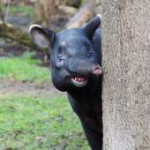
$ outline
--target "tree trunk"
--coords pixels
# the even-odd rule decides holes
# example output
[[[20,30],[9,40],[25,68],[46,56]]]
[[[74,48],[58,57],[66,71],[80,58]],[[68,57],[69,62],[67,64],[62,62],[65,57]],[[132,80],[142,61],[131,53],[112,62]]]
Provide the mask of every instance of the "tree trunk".
[[[103,87],[103,101],[104,139],[104,150],[150,150],[150,0],[118,0],[114,1],[102,0],[103,16],[102,22],[103,38],[103,66],[104,70]]]
[[[52,18],[54,7],[54,0],[37,0],[36,4],[35,2],[36,17],[36,22],[44,25],[45,26],[49,27],[51,26]]]
[[[2,0],[0,0],[0,19],[3,20],[4,20],[3,8],[3,4]]]

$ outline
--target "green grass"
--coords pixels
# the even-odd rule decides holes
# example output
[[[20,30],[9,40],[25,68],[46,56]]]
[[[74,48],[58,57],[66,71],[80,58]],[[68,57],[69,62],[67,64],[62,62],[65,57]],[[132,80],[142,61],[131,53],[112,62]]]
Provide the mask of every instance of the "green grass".
[[[50,97],[43,95],[45,94],[37,95],[25,95],[22,93],[12,93],[8,91],[5,95],[0,92],[0,150],[90,150],[86,140],[79,120],[72,110],[67,100],[64,96],[59,97],[54,94]],[[31,58],[33,54],[29,53],[25,53],[22,57],[0,58],[0,78],[4,78],[10,80],[10,78],[21,81],[36,82],[40,83],[40,81],[47,82],[50,78],[50,72],[48,68],[43,68],[38,65],[42,63],[38,60],[32,59]]]
[[[72,111],[68,103],[64,97],[54,98],[48,98],[26,97],[22,96],[22,97],[13,96],[9,97],[9,96],[4,98],[0,98],[1,103],[0,108],[0,149],[24,150],[52,150],[56,149],[65,150],[89,150],[88,146],[83,133],[81,126],[77,117]]]
[[[9,8],[6,6],[4,7],[4,11],[5,13],[8,8],[9,15],[10,14],[21,14],[26,15],[32,17],[35,15],[35,14],[33,6],[24,6],[10,5]]]
[[[37,64],[41,65],[40,64],[42,63],[38,60],[32,59],[31,58],[32,55],[30,53],[26,53],[21,57],[3,58],[0,59],[0,78],[12,78],[17,81],[49,81],[50,79],[50,73],[49,69],[42,67],[38,66]]]

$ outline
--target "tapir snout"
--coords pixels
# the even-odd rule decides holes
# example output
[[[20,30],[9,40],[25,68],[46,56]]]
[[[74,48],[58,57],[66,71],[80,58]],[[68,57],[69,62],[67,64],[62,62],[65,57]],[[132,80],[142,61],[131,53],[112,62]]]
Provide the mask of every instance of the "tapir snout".
[[[101,75],[102,73],[102,67],[99,65],[95,65],[92,70],[92,73],[96,75]]]
[[[101,66],[97,63],[92,62],[92,61],[87,58],[83,58],[78,57],[70,59],[67,65],[69,66],[66,67],[71,74],[87,76],[91,74],[98,75],[102,74],[102,70]]]

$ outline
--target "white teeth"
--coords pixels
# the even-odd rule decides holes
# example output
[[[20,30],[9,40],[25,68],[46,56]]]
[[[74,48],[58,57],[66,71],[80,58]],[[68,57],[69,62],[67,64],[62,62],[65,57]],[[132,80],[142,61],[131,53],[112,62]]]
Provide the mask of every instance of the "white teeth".
[[[74,80],[78,82],[84,82],[86,80],[82,77],[75,77]]]
[[[82,87],[86,85],[87,81],[85,78],[81,77],[74,77],[76,78],[72,78],[71,80],[73,83],[75,85],[79,87]]]

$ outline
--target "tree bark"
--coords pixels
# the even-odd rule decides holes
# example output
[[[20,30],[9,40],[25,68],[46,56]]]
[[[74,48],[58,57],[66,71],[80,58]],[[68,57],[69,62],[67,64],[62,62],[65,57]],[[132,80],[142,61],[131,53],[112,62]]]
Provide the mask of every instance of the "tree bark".
[[[103,87],[103,103],[104,143],[104,150],[150,150],[150,1],[148,0],[115,0],[117,1],[109,0],[102,0],[103,16],[102,22],[103,48],[103,66],[104,70]]]

